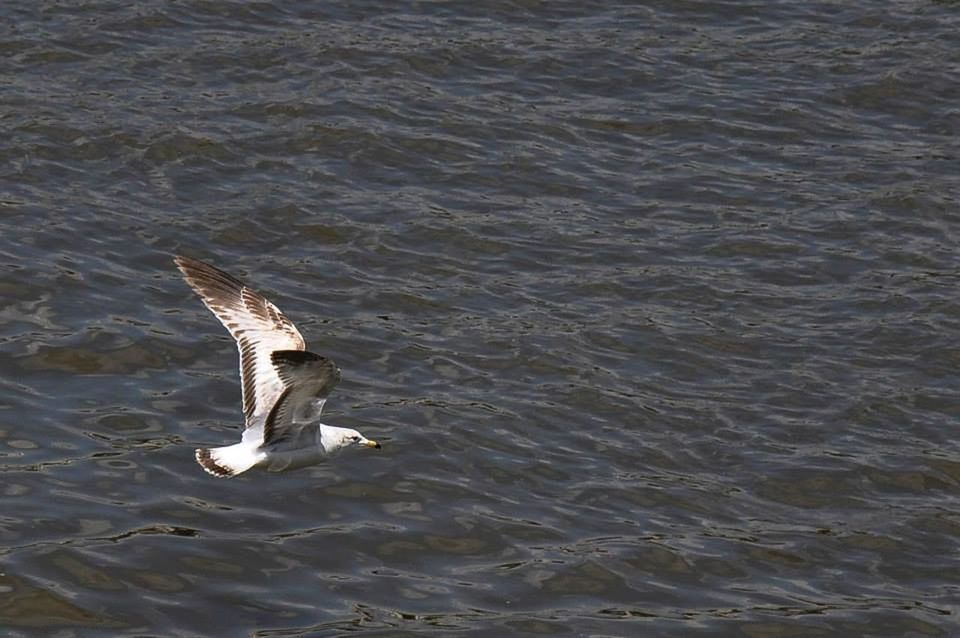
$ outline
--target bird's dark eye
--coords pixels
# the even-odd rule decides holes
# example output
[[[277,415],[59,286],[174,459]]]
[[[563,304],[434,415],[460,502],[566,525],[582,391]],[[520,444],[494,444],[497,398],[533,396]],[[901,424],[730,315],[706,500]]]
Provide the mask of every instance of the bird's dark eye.
[[[354,442],[358,442],[360,441],[360,437],[358,436],[353,436],[351,437]]]

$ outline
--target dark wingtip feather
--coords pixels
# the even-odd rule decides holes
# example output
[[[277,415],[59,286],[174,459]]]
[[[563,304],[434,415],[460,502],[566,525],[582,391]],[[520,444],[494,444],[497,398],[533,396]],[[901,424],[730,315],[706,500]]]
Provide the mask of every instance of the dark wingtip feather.
[[[340,371],[331,359],[305,350],[278,350],[272,352],[270,356],[272,364],[281,380],[287,385],[308,380],[322,381],[326,390],[332,389],[340,380]]]
[[[200,292],[209,288],[209,292],[216,292],[219,288],[220,292],[228,292],[231,296],[238,294],[246,286],[241,280],[210,264],[200,260],[180,255],[174,256],[174,262],[188,283]]]
[[[271,362],[275,365],[284,365],[299,366],[314,362],[320,362],[327,361],[327,358],[308,351],[296,350],[278,350],[271,353]]]

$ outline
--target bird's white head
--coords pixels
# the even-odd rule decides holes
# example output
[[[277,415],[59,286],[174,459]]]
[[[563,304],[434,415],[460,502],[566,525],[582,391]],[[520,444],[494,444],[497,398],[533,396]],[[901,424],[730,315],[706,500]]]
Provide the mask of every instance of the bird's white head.
[[[344,428],[324,425],[321,429],[322,430],[321,441],[323,446],[328,453],[333,453],[350,446],[357,446],[380,449],[381,447],[380,443],[366,438],[356,430],[348,428]]]

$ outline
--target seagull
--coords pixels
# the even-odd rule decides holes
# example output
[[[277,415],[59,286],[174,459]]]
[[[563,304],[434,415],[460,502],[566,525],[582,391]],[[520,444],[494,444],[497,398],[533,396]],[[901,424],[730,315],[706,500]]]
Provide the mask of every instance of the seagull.
[[[222,447],[195,449],[195,458],[207,473],[217,477],[233,477],[257,466],[270,471],[283,471],[315,464],[343,448],[356,445],[380,450],[381,445],[352,429],[332,426],[317,422],[323,407],[330,393],[341,379],[340,369],[328,358],[306,351],[305,341],[295,326],[274,304],[233,276],[203,261],[177,255],[174,260],[185,280],[236,340],[239,349],[242,398],[245,426],[240,443]]]

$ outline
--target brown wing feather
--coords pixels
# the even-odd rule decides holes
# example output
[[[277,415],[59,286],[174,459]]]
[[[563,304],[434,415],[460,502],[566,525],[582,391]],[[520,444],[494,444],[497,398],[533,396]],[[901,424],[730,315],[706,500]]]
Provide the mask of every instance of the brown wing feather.
[[[318,400],[324,400],[339,382],[341,377],[339,368],[330,359],[310,352],[285,350],[272,352],[271,360],[285,388],[276,401],[264,422],[264,444],[275,442],[299,430],[296,424],[299,416],[310,412],[311,403]]]
[[[177,256],[175,262],[187,282],[201,298],[210,311],[220,320],[237,342],[240,355],[240,370],[244,410],[247,426],[251,425],[254,416],[270,412],[285,387],[269,357],[276,350],[305,350],[305,342],[296,327],[275,305],[239,280],[218,268],[196,259]]]

